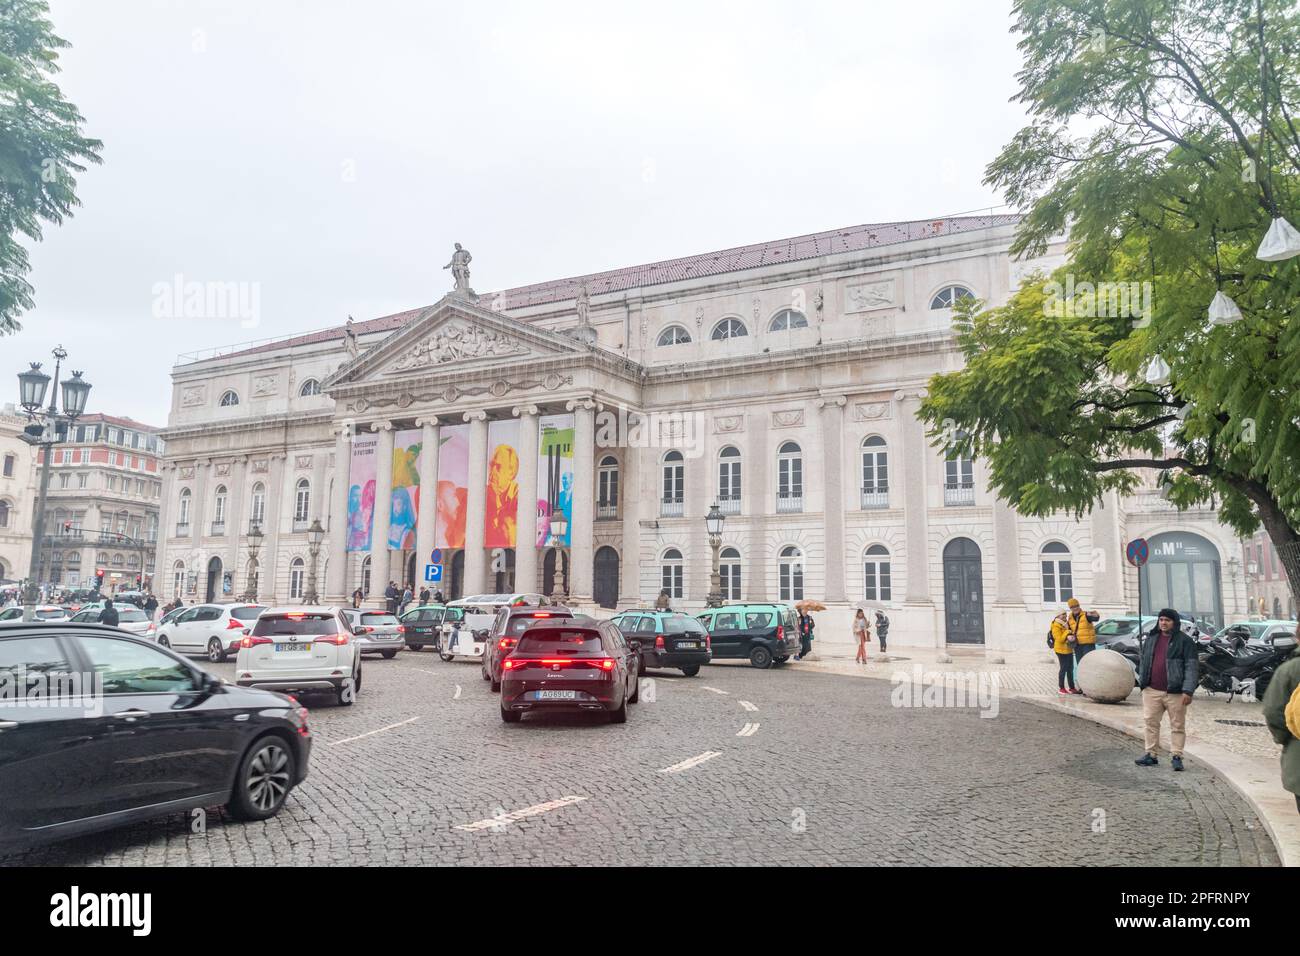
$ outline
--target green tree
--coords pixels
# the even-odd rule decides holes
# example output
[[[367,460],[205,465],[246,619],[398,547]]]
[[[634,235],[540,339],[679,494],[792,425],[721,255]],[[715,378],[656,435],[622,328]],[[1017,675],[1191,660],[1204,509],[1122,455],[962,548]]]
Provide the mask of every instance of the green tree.
[[[955,320],[964,369],[933,378],[921,412],[937,442],[985,458],[996,493],[1028,515],[1087,510],[1108,490],[1132,491],[1142,470],[1155,470],[1171,502],[1180,507],[1215,501],[1221,518],[1243,536],[1263,526],[1284,559],[1293,592],[1300,594],[1300,334],[1300,259],[1261,262],[1255,252],[1275,216],[1296,220],[1300,162],[1300,14],[1290,0],[1018,0],[1014,8],[1023,59],[1019,96],[1032,118],[987,168],[986,180],[1026,213],[1011,251],[1017,255],[1042,253],[1052,238],[1068,231],[1067,263],[1052,276],[1031,276],[1000,309],[964,302]],[[1116,297],[1082,283],[1150,283],[1150,310],[1116,308]],[[1219,290],[1234,298],[1244,318],[1232,324],[1209,327],[1206,308]],[[1158,354],[1172,371],[1167,383],[1149,383],[1143,369]],[[1075,284],[1075,295],[1047,289],[1047,280]]]
[[[31,264],[20,237],[40,241],[43,221],[58,224],[78,205],[75,174],[85,172],[85,163],[100,163],[101,142],[81,135],[82,115],[67,101],[50,77],[58,72],[58,52],[69,44],[53,33],[45,0],[0,0],[0,336],[20,329],[17,316],[34,305],[33,289],[26,279]]]

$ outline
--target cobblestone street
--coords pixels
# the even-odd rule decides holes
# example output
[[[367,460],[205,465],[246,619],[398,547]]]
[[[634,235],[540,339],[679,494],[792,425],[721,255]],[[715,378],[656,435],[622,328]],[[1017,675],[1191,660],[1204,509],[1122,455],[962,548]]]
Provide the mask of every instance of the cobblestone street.
[[[761,671],[742,665],[713,665],[693,679],[657,672],[625,726],[607,724],[600,717],[529,717],[520,725],[504,725],[477,664],[441,662],[435,654],[404,652],[392,661],[366,659],[364,691],[351,709],[307,697],[315,739],[310,775],[278,816],[262,824],[238,824],[213,810],[201,834],[181,815],[0,859],[5,864],[623,864],[893,864],[1278,865],[1278,855],[1248,805],[1218,776],[1193,759],[1184,773],[1134,767],[1138,745],[1124,735],[1069,716],[1004,698],[996,718],[984,720],[976,709],[892,707],[890,682],[785,668]],[[205,665],[229,679],[234,665]]]

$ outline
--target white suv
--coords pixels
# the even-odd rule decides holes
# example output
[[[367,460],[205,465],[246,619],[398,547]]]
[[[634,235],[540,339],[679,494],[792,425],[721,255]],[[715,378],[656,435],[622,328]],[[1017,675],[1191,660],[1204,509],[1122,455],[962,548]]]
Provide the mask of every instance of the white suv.
[[[239,604],[201,604],[190,607],[158,627],[155,639],[157,643],[183,654],[203,654],[213,663],[226,661],[228,656],[237,652],[241,640],[266,608],[260,605],[243,603]]]
[[[118,628],[147,640],[155,640],[156,626],[146,613],[135,605],[115,604],[119,619]],[[103,608],[93,607],[78,612],[71,619],[71,623],[97,623]]]
[[[241,639],[236,660],[236,683],[241,686],[253,686],[280,691],[333,691],[340,705],[351,705],[360,691],[362,682],[361,649],[343,609],[338,607],[303,606],[273,608],[263,611],[250,632]]]

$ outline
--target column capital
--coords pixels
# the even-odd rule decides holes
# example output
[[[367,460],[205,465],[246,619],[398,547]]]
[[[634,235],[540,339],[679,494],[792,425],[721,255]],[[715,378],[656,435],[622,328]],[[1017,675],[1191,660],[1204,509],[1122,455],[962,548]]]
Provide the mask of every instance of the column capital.
[[[512,415],[517,417],[530,416],[537,416],[541,413],[539,406],[535,404],[525,404],[512,407]]]
[[[829,408],[843,408],[847,405],[847,400],[846,396],[841,395],[839,396],[826,396],[819,398],[816,402],[817,407],[822,409]]]
[[[417,418],[415,422],[416,426],[422,428],[426,426],[437,428],[441,426],[440,416],[436,415]]]
[[[488,415],[486,410],[479,409],[479,410],[468,411],[463,413],[463,420],[468,423],[487,421]]]
[[[893,399],[899,402],[911,400],[918,401],[926,396],[928,390],[923,386],[915,386],[898,389],[893,395]]]
[[[371,422],[367,428],[373,432],[390,431],[394,430],[395,426],[391,420]]]
[[[333,423],[331,430],[336,441],[341,439],[350,437],[356,433],[356,425],[354,421],[348,420]]]
[[[597,407],[597,403],[592,396],[588,396],[569,400],[565,406],[566,410],[571,411],[581,410],[590,411],[594,411]]]
[[[195,460],[196,466],[206,468],[211,466],[212,462],[211,458],[199,458]]]

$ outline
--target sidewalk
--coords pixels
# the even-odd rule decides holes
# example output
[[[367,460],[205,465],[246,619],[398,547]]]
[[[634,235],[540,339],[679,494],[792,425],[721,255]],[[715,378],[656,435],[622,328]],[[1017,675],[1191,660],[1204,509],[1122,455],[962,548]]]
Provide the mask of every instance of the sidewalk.
[[[918,664],[924,673],[998,674],[998,685],[1007,697],[1075,715],[1142,740],[1142,717],[1137,689],[1121,704],[1100,704],[1083,697],[1062,697],[1057,692],[1055,656],[1049,651],[993,651],[980,648],[947,650],[891,645],[887,656],[872,648],[866,665],[856,664],[850,655],[814,655],[814,659],[785,665],[800,670],[891,680],[897,675],[910,682]],[[1300,818],[1293,795],[1281,788],[1279,769],[1280,745],[1275,744],[1263,722],[1261,704],[1235,699],[1229,705],[1226,695],[1208,696],[1201,690],[1188,710],[1186,754],[1220,774],[1255,810],[1278,849],[1285,866],[1300,866]],[[1134,756],[1140,755],[1140,746],[1135,746]],[[952,659],[941,664],[941,655]]]

